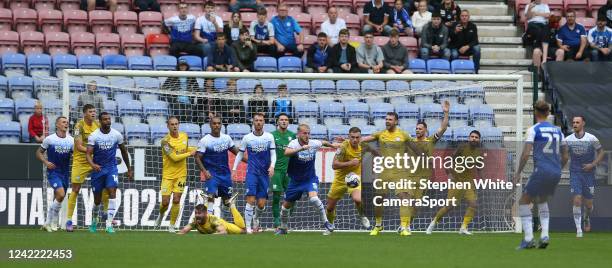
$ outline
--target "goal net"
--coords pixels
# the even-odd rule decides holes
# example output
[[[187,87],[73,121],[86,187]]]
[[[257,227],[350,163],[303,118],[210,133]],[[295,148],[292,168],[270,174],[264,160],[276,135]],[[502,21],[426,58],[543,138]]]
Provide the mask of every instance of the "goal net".
[[[522,114],[522,80],[521,76],[453,75],[385,75],[347,74],[263,73],[226,73],[159,71],[81,70],[65,70],[62,80],[41,79],[46,81],[37,85],[38,93],[49,121],[53,122],[58,115],[69,116],[72,129],[76,121],[82,118],[82,104],[95,98],[87,94],[94,94],[103,98],[100,109],[113,115],[112,127],[124,135],[134,168],[134,180],[128,181],[125,175],[126,169],[117,152],[120,181],[117,193],[119,207],[115,223],[119,229],[136,230],[154,230],[154,222],[159,213],[162,161],[160,141],[168,132],[165,122],[169,116],[177,116],[180,121],[180,130],[188,134],[190,146],[195,146],[202,137],[210,132],[209,115],[222,116],[222,132],[228,134],[238,146],[243,136],[252,131],[251,117],[255,112],[266,114],[264,131],[271,132],[275,130],[275,115],[282,112],[290,115],[289,130],[296,132],[297,124],[306,123],[311,127],[311,139],[332,140],[338,136],[347,136],[350,126],[360,127],[363,137],[385,129],[385,117],[388,112],[396,112],[399,116],[399,128],[414,136],[417,122],[426,121],[430,136],[441,126],[443,116],[441,102],[451,102],[449,127],[436,145],[434,155],[451,155],[460,143],[466,141],[471,130],[478,129],[482,134],[486,165],[482,172],[484,178],[509,180],[515,161],[518,144],[510,141],[522,140]],[[470,229],[477,231],[496,232],[513,231],[517,228],[513,207],[516,189],[478,190],[478,208]],[[187,160],[188,172],[187,183],[180,201],[180,212],[176,227],[185,226],[192,218],[195,205],[202,201],[203,178],[192,156]],[[496,121],[495,110],[486,103],[487,95],[498,92],[516,92],[516,121],[503,127]],[[295,204],[289,223],[291,230],[322,230],[320,216],[304,197]],[[320,149],[315,166],[320,181],[319,196],[324,203],[334,177],[332,166],[335,149]],[[337,205],[336,230],[363,231],[353,203],[346,194]],[[82,186],[72,220],[80,228],[88,226],[92,219],[93,194],[88,179]],[[366,154],[362,165],[363,201],[366,206],[366,216],[373,222],[372,196],[373,192],[372,181],[378,176],[372,172],[372,155]],[[436,230],[453,231],[460,227],[466,207],[465,201],[461,203],[441,220]],[[419,209],[412,219],[412,230],[424,231],[439,207]],[[244,163],[239,166],[237,179],[232,187],[239,194],[237,205],[240,212],[244,213],[244,180],[246,167]],[[384,213],[384,229],[394,231],[400,226],[399,207],[386,207]],[[268,229],[273,228],[272,191],[261,221],[261,227]],[[445,182],[448,178],[443,169],[433,170],[432,181]],[[429,190],[424,194],[433,199],[447,197],[447,191]],[[45,177],[42,187],[47,188],[46,205],[52,200],[53,195]],[[217,201],[216,210],[231,222],[231,217]],[[161,226],[169,226],[169,215],[165,215]],[[235,157],[230,153],[230,169]]]

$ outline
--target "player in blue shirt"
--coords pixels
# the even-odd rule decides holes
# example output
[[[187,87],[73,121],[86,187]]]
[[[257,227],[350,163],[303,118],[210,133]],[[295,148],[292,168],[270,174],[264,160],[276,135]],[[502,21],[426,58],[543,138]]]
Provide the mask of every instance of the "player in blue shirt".
[[[272,18],[271,22],[274,27],[277,51],[279,56],[281,56],[288,52],[292,53],[295,56],[301,57],[304,51],[303,42],[303,33],[301,28],[297,21],[292,17],[288,15],[288,10],[287,5],[281,2],[278,6],[278,15]],[[298,37],[296,41],[296,33]]]
[[[584,130],[585,120],[583,116],[573,116],[572,123],[574,132],[565,139],[569,149],[570,160],[570,179],[571,191],[573,195],[573,216],[577,231],[577,237],[579,238],[583,236],[581,225],[582,217],[582,205],[584,200],[585,209],[584,228],[587,233],[591,230],[590,221],[590,215],[593,209],[593,202],[595,182],[595,168],[603,159],[605,155],[602,147],[598,139],[593,135]]]
[[[612,29],[606,26],[607,19],[604,17],[598,17],[597,20],[596,27],[594,27],[588,31],[588,37],[587,37],[591,50],[591,61],[612,61],[612,55],[611,51],[612,47]]]
[[[236,171],[239,163],[243,158],[245,150],[248,155],[246,176],[245,180],[246,188],[245,222],[247,234],[251,234],[255,231],[259,231],[259,218],[262,214],[268,197],[268,190],[270,178],[274,175],[274,168],[276,160],[275,145],[275,141],[272,134],[263,130],[265,116],[261,113],[256,113],[253,117],[253,131],[243,137],[240,146],[240,151],[237,155],[232,169]],[[258,206],[254,212],[256,200]]]
[[[222,121],[220,117],[216,116],[210,119],[211,133],[206,135],[199,141],[198,150],[196,157],[196,162],[203,176],[206,181],[204,185],[205,189],[205,198],[208,202],[207,210],[209,214],[215,214],[215,216],[223,218],[219,211],[214,211],[214,201],[216,197],[221,197],[225,206],[230,207],[227,202],[232,195],[232,180],[228,160],[228,151],[236,155],[240,152],[229,135],[221,133]]]
[[[127,168],[127,173],[128,179],[132,179],[133,174],[130,164],[129,154],[123,140],[122,134],[116,130],[111,128],[112,119],[109,113],[103,111],[99,117],[100,128],[96,130],[89,136],[88,140],[86,158],[93,171],[91,174],[91,183],[94,195],[94,202],[92,223],[89,228],[90,232],[96,232],[98,211],[100,206],[102,190],[106,189],[109,193],[109,203],[107,211],[106,226],[106,232],[111,234],[115,232],[112,226],[112,222],[118,206],[116,198],[116,189],[118,185],[118,173],[116,155],[117,147],[121,152],[122,158]]]
[[[56,133],[45,138],[36,153],[37,158],[47,167],[47,179],[50,185],[54,190],[54,198],[53,202],[48,208],[47,217],[42,229],[48,232],[57,231],[57,221],[59,218],[59,212],[61,205],[66,193],[66,189],[69,187],[70,171],[70,161],[74,145],[74,140],[72,136],[67,133],[69,124],[66,117],[61,116],[56,119],[55,125],[56,127]],[[43,156],[46,151],[47,157]]]
[[[334,226],[328,221],[325,208],[318,196],[318,189],[319,179],[316,174],[315,166],[317,150],[323,146],[335,148],[340,148],[340,144],[333,144],[327,141],[314,140],[310,139],[310,127],[306,124],[299,124],[297,131],[297,139],[292,140],[287,146],[285,150],[284,155],[289,158],[287,173],[290,179],[290,181],[285,192],[284,202],[281,207],[281,225],[275,234],[280,235],[287,234],[289,217],[289,213],[295,202],[299,200],[304,192],[307,192],[310,204],[317,209],[324,224],[325,229],[329,232],[334,231]]]
[[[538,247],[543,249],[547,247],[549,243],[549,210],[547,200],[553,194],[558,183],[561,177],[561,170],[568,160],[568,150],[567,146],[564,142],[564,136],[560,129],[547,121],[550,110],[549,104],[541,100],[534,105],[535,116],[537,123],[528,129],[527,134],[527,138],[523,149],[518,168],[515,174],[514,183],[518,183],[522,172],[533,150],[533,154],[534,170],[523,190],[523,193],[519,201],[519,215],[521,218],[522,226],[524,233],[524,238],[517,249],[525,249],[534,248],[535,244],[533,236],[532,215],[530,204],[537,204],[542,229],[541,236]]]

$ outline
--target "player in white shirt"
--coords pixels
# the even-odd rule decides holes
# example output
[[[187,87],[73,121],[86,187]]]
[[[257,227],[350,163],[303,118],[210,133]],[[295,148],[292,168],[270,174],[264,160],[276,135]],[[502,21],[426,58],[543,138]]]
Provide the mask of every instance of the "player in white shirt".
[[[331,6],[328,10],[328,19],[324,21],[321,25],[320,31],[318,32],[323,32],[327,34],[328,38],[328,43],[330,47],[334,45],[338,42],[339,34],[340,30],[347,28],[345,22],[342,18],[338,18],[337,8]]]

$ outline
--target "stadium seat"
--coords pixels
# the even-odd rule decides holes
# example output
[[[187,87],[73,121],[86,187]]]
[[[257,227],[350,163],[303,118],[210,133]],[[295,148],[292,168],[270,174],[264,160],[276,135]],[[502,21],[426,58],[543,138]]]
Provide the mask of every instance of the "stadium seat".
[[[328,130],[326,126],[324,125],[313,123],[307,123],[310,127],[310,138],[313,139],[324,140],[328,138]],[[300,123],[304,123],[302,122],[300,121]]]
[[[418,54],[418,42],[416,38],[415,37],[407,36],[401,36],[399,40],[400,43],[407,48],[408,52],[410,58],[416,58]]]
[[[469,106],[470,116],[472,121],[472,125],[477,128],[489,127],[493,125],[494,119],[494,113],[493,108],[487,105],[481,104],[479,105],[473,105]]]
[[[254,63],[254,67],[257,72],[276,72],[278,71],[277,66],[277,62],[276,58],[267,56],[258,56],[255,62]]]
[[[389,37],[385,36],[375,36],[374,39],[374,44],[381,47],[385,45],[389,42]]]
[[[423,94],[418,94],[418,91],[423,91],[431,89],[433,86],[432,82],[426,81],[413,81],[409,84],[411,85],[411,90],[415,92],[414,97],[414,102],[418,104],[428,103],[432,103],[434,100],[434,95],[433,93]]]
[[[310,13],[312,17],[312,26],[313,28],[317,33],[321,31],[320,30],[321,25],[327,18],[326,10],[322,11],[324,12],[315,12],[309,11],[309,15]]]
[[[128,57],[128,68],[131,70],[153,70],[153,67],[151,58],[147,56],[132,56]]]
[[[469,133],[474,130],[475,130],[475,128],[470,126],[466,126],[464,127],[454,128],[453,133],[454,138],[453,139],[458,142],[463,141],[465,141],[464,142],[469,140]]]
[[[485,94],[484,89],[480,86],[476,86],[472,87],[461,89],[460,94],[464,104],[468,105],[475,104],[482,104],[484,101]]]
[[[149,124],[153,125],[154,124],[160,124],[165,125],[166,123],[167,117],[169,113],[168,102],[156,100],[152,101],[147,101],[141,100],[143,104],[143,110],[145,118]],[[167,128],[166,131],[167,133]]]
[[[375,127],[376,126],[370,125],[361,125],[359,127],[361,131],[362,137],[365,136],[371,135],[380,130]]]
[[[64,12],[74,10],[79,10],[80,8],[80,0],[57,0],[57,2],[59,9],[60,10]]]
[[[15,144],[20,142],[21,132],[21,126],[19,122],[9,121],[7,122],[0,122],[0,144]]]
[[[14,100],[15,104],[15,113],[19,121],[27,120],[28,119],[30,115],[34,113],[34,108],[37,101],[38,100],[36,100],[32,98],[23,98],[21,99],[16,99]]]
[[[308,80],[298,79],[288,79],[286,80],[287,88],[288,92],[292,94],[306,93],[310,93],[311,92],[310,83]]]
[[[386,86],[387,90],[392,91],[409,91],[410,89],[410,85],[407,81],[399,80],[389,80],[391,81],[387,81]]]
[[[8,78],[15,76],[22,76],[26,74],[26,59],[25,55],[16,53],[12,53],[10,54],[6,54],[2,55],[2,68],[4,75]]]
[[[9,90],[11,98],[16,99],[23,98],[23,97],[27,98],[31,98],[33,94],[33,78],[26,76],[15,76],[8,79]]]
[[[112,100],[105,99],[103,102],[103,106],[104,112],[111,114],[111,116],[115,117],[118,115],[117,110],[117,106],[116,101]]]
[[[370,104],[370,118],[371,118],[374,125],[379,128],[385,128],[385,118],[387,113],[390,112],[394,112],[394,107],[392,104],[388,103],[374,103]]]
[[[131,33],[137,33],[138,27],[138,16],[136,12],[130,11],[116,11],[113,17],[114,21],[114,25],[117,33],[121,35]]]
[[[602,6],[606,5],[607,1],[605,0],[588,0],[588,9],[590,12],[592,17],[596,18],[598,13],[598,11]]]
[[[17,32],[11,31],[0,31],[0,55],[15,53],[18,53],[19,51],[20,44],[19,39],[19,35]]]
[[[265,132],[269,132],[270,133],[275,131],[276,130],[276,126],[274,124],[270,124],[266,123],[265,125],[264,123],[263,129]]]
[[[77,56],[78,60],[78,68],[81,69],[102,69],[102,59],[100,56],[96,55],[80,55],[82,56]]]
[[[450,64],[447,60],[443,59],[431,59],[427,61],[427,73],[434,74],[449,74],[450,72]]]
[[[293,56],[283,56],[278,59],[278,70],[281,72],[302,72],[302,62],[300,58]]]
[[[369,120],[369,105],[361,102],[352,101],[345,103],[345,110],[348,117],[348,124],[353,126],[367,125]]]
[[[352,93],[357,93],[361,92],[361,85],[358,80],[338,80],[336,83],[336,87],[338,91],[339,94]]]
[[[69,10],[63,12],[64,18],[64,26],[69,34],[75,33],[82,32],[87,32],[89,23],[88,22],[88,17],[87,12],[80,10]]]
[[[129,124],[124,123],[125,127],[125,133],[126,139],[129,145],[136,146],[149,145],[149,140],[151,136],[150,128],[148,124],[139,123]]]
[[[545,3],[547,3],[551,12],[552,13],[553,13],[560,16],[563,14],[563,4],[564,0],[549,0]]]
[[[146,36],[146,48],[148,52],[148,54],[152,57],[154,57],[158,55],[165,55],[169,54],[169,47],[170,41],[168,36],[163,34],[150,34]]]
[[[1,96],[5,96],[8,91],[8,81],[6,77],[1,75],[0,76],[0,94],[3,94]]]
[[[468,125],[469,115],[469,110],[467,106],[465,105],[458,104],[454,104],[450,106],[449,118],[449,122],[450,126],[454,128],[466,126]]]
[[[202,124],[201,129],[202,136],[204,136],[211,133],[210,125],[208,124]],[[222,125],[221,128],[221,133],[226,133],[226,129],[224,125]],[[166,131],[167,133],[167,128]]]
[[[330,126],[335,125],[341,125],[345,116],[345,108],[343,103],[336,102],[332,101],[328,101],[319,103],[320,107],[320,115],[323,124]]]
[[[160,55],[158,56],[152,56],[153,58],[153,65],[155,70],[162,70],[171,71],[176,70],[177,62],[177,61],[176,57],[172,56],[164,55]]]
[[[216,89],[217,92],[224,92],[227,88],[227,83],[229,79],[225,78],[215,78],[213,84],[213,88]]]
[[[46,54],[31,54],[27,56],[27,67],[29,75],[33,77],[38,76],[50,76],[52,73],[52,61],[50,56]]]
[[[96,33],[95,36],[95,41],[97,54],[103,57],[107,55],[111,55],[120,54],[121,49],[121,45],[120,38],[118,34],[110,33]]]
[[[110,83],[109,79],[99,76],[84,76],[83,79],[83,83],[86,84],[92,81],[95,81],[97,85],[97,90],[99,94],[102,94],[106,96],[110,95],[111,91],[109,87]]]
[[[49,98],[51,99],[42,99],[41,102],[44,108],[45,113],[51,122],[54,122],[56,118],[62,114],[62,100],[53,98]],[[55,124],[49,124],[50,126]]]
[[[135,77],[134,80],[135,84],[133,85],[137,88],[145,89],[150,90],[158,90],[159,88],[159,80],[151,77]],[[138,94],[138,99],[142,102],[158,101],[160,96],[158,94],[148,93],[142,93]],[[142,82],[135,78],[144,79],[151,79],[151,82],[147,82],[147,84],[137,84]]]
[[[161,27],[162,15],[160,12],[148,11],[143,11],[138,14],[138,23],[141,31],[143,35],[147,36],[149,34],[161,34]]]
[[[443,113],[442,108],[439,104],[427,103],[425,104],[421,104],[420,108],[421,118],[423,121],[429,125],[435,124],[435,123],[439,124],[441,121],[443,117]]]
[[[304,37],[303,42],[304,50],[307,52],[311,45],[312,45],[316,43],[317,41],[317,36],[313,35],[305,34]]]
[[[260,81],[265,93],[267,94],[272,93],[277,93],[278,91],[278,85],[286,83],[282,80],[276,79],[261,79]]]
[[[33,9],[25,8],[18,8],[13,10],[13,19],[14,27],[15,31],[20,32],[35,31],[37,30],[38,16],[37,12]]]
[[[361,84],[362,91],[365,93],[380,91],[386,91],[386,87],[385,82],[384,82],[380,80],[363,80]]]
[[[473,61],[469,60],[459,59],[451,61],[451,69],[452,73],[457,74],[471,74],[475,73],[475,69]]]
[[[416,74],[423,74],[428,72],[426,63],[424,60],[416,58],[410,58],[409,62],[408,63],[409,70]]]
[[[145,53],[145,40],[144,35],[140,34],[133,33],[129,34],[125,34],[121,36],[121,45],[123,49],[123,54],[127,56],[143,56]]]
[[[239,93],[252,93],[256,85],[261,83],[256,79],[238,79],[236,83],[237,91]]]
[[[0,32],[5,31],[11,31],[12,29],[13,23],[13,19],[12,12],[10,9],[0,8]]]
[[[245,124],[228,124],[226,128],[227,132],[227,136],[228,135],[235,141],[241,140],[243,136],[244,136],[251,132],[251,129],[249,125]]]
[[[415,126],[418,121],[420,117],[420,110],[418,105],[411,103],[407,103],[405,104],[401,104],[395,105],[395,111],[398,115],[398,119],[399,125],[403,128],[410,128]]]
[[[71,45],[70,38],[69,34],[61,32],[49,32],[45,34],[45,46],[49,54],[53,56],[63,54],[69,54]]]
[[[179,61],[183,60],[186,61],[189,66],[189,70],[192,71],[202,71],[203,69],[202,58],[198,56],[188,55],[183,56],[179,57]]]
[[[91,30],[91,32],[95,34],[100,33],[111,33],[113,29],[113,13],[109,11],[105,10],[94,10],[89,12],[89,23]]]
[[[482,141],[485,143],[496,143],[501,144],[503,141],[503,133],[501,129],[496,127],[485,127],[481,129],[480,130],[482,137]]]
[[[57,1],[55,0],[32,0],[32,4],[34,9],[38,11],[54,10]]]
[[[359,36],[361,31],[361,24],[360,20],[361,20],[360,16],[355,14],[347,14],[343,17],[342,17],[345,21],[348,31],[349,29],[350,36]]]
[[[336,88],[334,82],[331,80],[312,80],[311,83],[312,92],[315,93],[336,93]]]
[[[112,123],[111,127],[119,132],[123,135],[125,136],[125,126],[121,123],[116,122],[112,122]]]
[[[162,139],[168,134],[168,131],[167,126],[165,122],[160,124],[161,123],[153,123],[149,122],[150,128],[150,132],[152,144],[156,146],[160,146],[161,144]]]
[[[55,79],[51,77],[34,77],[34,86],[36,97],[40,99],[52,98],[57,99],[59,98],[58,93],[61,92],[60,87],[60,79]]]
[[[201,136],[201,130],[199,125],[192,123],[181,123],[179,126],[179,130],[184,132],[188,135],[189,139],[188,142],[190,147],[191,146],[197,146],[199,140]]]
[[[45,44],[44,37],[43,33],[39,32],[30,31],[26,32],[20,32],[20,42],[22,50],[25,55],[33,54],[37,54],[44,53],[44,48]]]
[[[352,126],[339,124],[337,125],[328,125],[328,136],[326,139],[330,141],[337,137],[342,136],[347,136],[351,127]]]
[[[63,23],[63,16],[61,11],[51,9],[49,10],[39,10],[38,15],[38,24],[43,33],[52,32],[61,32]]]
[[[104,69],[117,70],[125,70],[128,68],[127,59],[125,56],[121,55],[107,55],[103,57],[103,63]]]
[[[575,11],[577,18],[584,17],[586,17],[588,8],[588,5],[587,0],[564,0],[563,3],[563,8],[566,13],[569,9]]]
[[[301,102],[297,102],[294,104],[295,112],[298,121],[301,125],[303,123],[311,125],[318,123],[319,107],[318,103],[314,102],[305,101]]]
[[[135,87],[141,89],[148,89],[155,90],[159,89],[160,85],[160,83],[158,79],[151,77],[134,77]],[[140,100],[143,101],[143,97],[142,99],[143,94],[140,94]]]
[[[0,100],[0,122],[4,122],[11,121],[13,120],[15,105],[13,100],[7,98],[1,97]]]
[[[143,115],[142,104],[139,100],[118,100],[117,102],[118,114],[121,119],[122,123],[127,126],[134,124],[140,123]]]
[[[287,129],[292,132],[294,133],[298,133],[297,132],[298,125],[296,124],[289,124]]]
[[[94,34],[87,32],[74,32],[76,33],[71,33],[70,37],[71,47],[73,54],[77,56],[84,55],[88,55],[95,54],[95,38]]]
[[[581,17],[577,17],[576,19],[576,23],[583,25],[585,27],[586,31],[588,31],[592,28],[596,26],[596,20],[595,18]]]
[[[299,13],[292,17],[297,21],[297,22],[305,33],[310,33],[312,28],[312,19],[310,14],[304,13]]]
[[[121,76],[111,76],[107,79],[109,80],[111,86],[117,89],[125,88],[134,88],[135,83],[133,79],[129,77]],[[133,96],[134,95],[130,92],[124,92],[130,95],[130,99],[134,99]],[[115,99],[117,94],[118,89],[115,93]]]

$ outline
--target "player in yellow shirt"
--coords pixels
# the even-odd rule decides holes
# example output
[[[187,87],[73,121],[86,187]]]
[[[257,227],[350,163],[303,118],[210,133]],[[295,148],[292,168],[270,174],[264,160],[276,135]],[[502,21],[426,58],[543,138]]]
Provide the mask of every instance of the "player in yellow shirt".
[[[362,205],[361,192],[361,179],[358,186],[352,188],[347,185],[345,177],[353,173],[361,178],[362,155],[366,152],[371,152],[377,154],[368,144],[361,143],[361,130],[357,127],[353,127],[349,129],[349,140],[345,140],[337,151],[333,162],[332,167],[335,171],[334,180],[328,194],[327,205],[326,210],[328,221],[333,224],[336,214],[336,204],[343,197],[345,193],[349,194],[354,202],[359,215],[358,219],[365,229],[370,229],[370,223],[368,219],[364,214],[364,209]],[[331,232],[327,231],[323,234],[330,234]]]
[[[242,216],[235,206],[235,201],[237,194],[235,194],[228,200],[234,223],[230,223],[221,218],[208,213],[207,208],[204,204],[200,204],[195,207],[195,216],[193,222],[181,229],[178,233],[179,235],[186,234],[195,228],[200,234],[246,234],[246,229],[245,222]]]
[[[476,179],[476,172],[482,179],[481,170],[475,166],[470,167],[472,168],[467,168],[462,172],[458,172],[453,169],[447,169],[447,174],[452,175],[452,179],[456,181],[467,182],[471,182],[471,187],[468,189],[450,189],[447,194],[449,199],[454,197],[459,200],[465,199],[468,203],[468,207],[464,215],[463,222],[459,231],[459,234],[471,235],[467,228],[474,216],[477,204],[477,199],[476,190],[474,186],[474,179]],[[461,144],[457,149],[453,155],[453,159],[460,157],[467,159],[475,159],[482,156],[480,140],[481,136],[480,131],[474,130],[469,133],[469,142],[466,144]],[[425,234],[431,234],[436,225],[444,215],[446,215],[454,206],[447,206],[439,209],[427,229]]]
[[[160,213],[155,222],[155,227],[159,228],[164,215],[168,208],[171,194],[172,196],[172,205],[170,211],[170,224],[167,231],[174,233],[177,217],[180,211],[180,200],[185,187],[187,172],[187,158],[195,155],[197,148],[188,146],[188,135],[184,132],[179,131],[179,122],[177,117],[172,116],[167,121],[167,126],[169,133],[161,140],[162,162],[162,176],[161,189],[162,201],[159,209]]]

